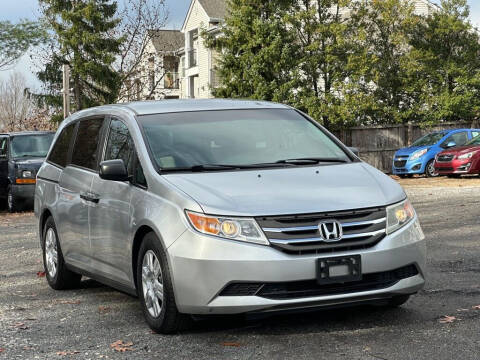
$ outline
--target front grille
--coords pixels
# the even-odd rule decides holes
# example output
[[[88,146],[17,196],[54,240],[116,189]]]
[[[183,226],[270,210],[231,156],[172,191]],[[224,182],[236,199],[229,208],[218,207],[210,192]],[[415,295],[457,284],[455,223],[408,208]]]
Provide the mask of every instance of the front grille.
[[[336,212],[278,216],[257,217],[256,220],[265,233],[270,242],[271,246],[289,254],[309,254],[370,248],[375,245],[385,237],[386,229],[386,211],[384,207]],[[333,242],[325,242],[320,236],[318,225],[322,220],[335,220],[341,223],[343,230],[343,235],[340,241]]]
[[[444,154],[446,155],[440,155],[437,157],[437,161],[440,162],[449,162],[453,160],[454,156],[455,155],[450,155]]]
[[[232,283],[228,285],[220,292],[219,296],[257,296],[271,299],[280,300],[320,296],[334,295],[376,290],[387,288],[392,286],[401,280],[414,276],[418,274],[418,268],[413,264],[390,271],[377,273],[363,274],[362,280],[353,282],[319,285],[316,280],[295,281],[291,282],[263,283]]]
[[[397,168],[401,168],[405,167],[405,166],[407,162],[407,160],[395,160],[394,162],[394,166]]]
[[[455,170],[451,167],[436,167],[436,169],[435,167],[436,171],[443,172],[447,172],[447,171],[449,172]]]

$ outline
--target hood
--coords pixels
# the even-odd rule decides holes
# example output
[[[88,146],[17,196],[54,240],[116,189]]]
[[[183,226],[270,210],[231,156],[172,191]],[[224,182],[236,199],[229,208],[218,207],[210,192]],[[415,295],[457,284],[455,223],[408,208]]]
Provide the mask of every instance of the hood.
[[[468,153],[474,151],[479,151],[480,149],[480,145],[464,145],[466,146],[461,146],[448,149],[441,152],[440,154],[445,155],[449,155],[451,154],[456,155],[460,155],[466,153]]]
[[[402,148],[398,150],[397,151],[395,154],[396,156],[401,155],[410,155],[419,150],[430,148],[432,145],[428,146],[419,146]]]
[[[17,168],[29,169],[33,169],[38,170],[42,164],[45,160],[45,158],[33,157],[31,158],[25,157],[21,158],[18,158],[12,161],[16,164]]]
[[[403,200],[405,196],[403,189],[392,179],[369,165],[360,162],[347,164],[309,167],[297,167],[276,169],[172,174],[162,175],[165,179],[199,203],[205,213],[217,215],[246,216],[276,215],[287,214],[324,212],[383,206]]]

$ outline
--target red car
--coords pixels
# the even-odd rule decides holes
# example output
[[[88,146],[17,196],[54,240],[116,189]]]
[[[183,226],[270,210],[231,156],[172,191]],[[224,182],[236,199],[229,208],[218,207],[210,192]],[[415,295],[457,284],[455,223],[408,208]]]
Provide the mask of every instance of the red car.
[[[450,175],[473,174],[480,174],[480,134],[462,146],[450,148],[437,154],[436,156],[434,165],[437,172],[441,175]]]

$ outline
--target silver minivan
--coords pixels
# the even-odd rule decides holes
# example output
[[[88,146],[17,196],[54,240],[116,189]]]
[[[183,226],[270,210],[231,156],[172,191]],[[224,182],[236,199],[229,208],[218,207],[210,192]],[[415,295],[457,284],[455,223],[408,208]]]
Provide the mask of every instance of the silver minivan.
[[[426,245],[417,216],[404,191],[395,181],[362,161],[331,134],[302,112],[288,106],[267,102],[227,100],[167,100],[97,107],[76,113],[61,123],[47,158],[37,175],[35,207],[47,281],[55,290],[77,287],[83,275],[139,297],[148,325],[157,332],[170,333],[184,327],[192,315],[259,313],[371,303],[398,307],[424,286]]]

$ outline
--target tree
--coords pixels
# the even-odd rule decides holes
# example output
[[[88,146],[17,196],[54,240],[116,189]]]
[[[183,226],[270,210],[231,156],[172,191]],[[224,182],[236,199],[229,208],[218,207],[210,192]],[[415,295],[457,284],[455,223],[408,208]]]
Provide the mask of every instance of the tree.
[[[417,88],[411,84],[416,81],[411,75],[417,64],[412,57],[412,48],[410,44],[411,35],[416,24],[420,21],[420,17],[414,14],[414,6],[410,0],[362,0],[354,5],[351,16],[358,33],[357,41],[364,49],[350,59],[349,67],[355,67],[359,69],[344,87],[344,95],[346,99],[346,105],[356,113],[357,121],[368,124],[389,123],[404,123],[414,118],[419,106]]]
[[[143,93],[145,87],[149,86],[149,91],[152,95],[163,78],[158,77],[152,87],[147,81],[134,81],[139,77],[140,69],[142,62],[148,56],[147,49],[149,43],[156,34],[152,30],[164,28],[168,19],[168,12],[165,4],[165,0],[126,0],[123,4],[122,8],[117,11],[117,18],[121,19],[117,26],[111,31],[111,35],[117,39],[123,36],[124,40],[119,47],[120,51],[112,68],[120,74],[120,81],[122,85],[119,92],[118,99],[128,99],[128,94],[135,92]],[[158,61],[154,64],[157,71],[164,66]]]
[[[36,130],[52,129],[52,124],[49,120],[47,109],[42,109],[37,107],[29,95],[27,82],[22,74],[16,72],[11,74],[7,80],[0,81],[0,130],[7,131]]]
[[[351,19],[346,10],[352,7],[353,2],[349,0],[296,0],[286,16],[287,23],[298,43],[298,51],[295,57],[295,87],[299,90],[292,93],[293,97],[289,102],[306,111],[325,126],[330,129],[336,123],[342,124],[349,121],[349,116],[344,107],[344,98],[338,94],[345,82],[357,69],[353,67],[347,67],[349,59],[356,53],[353,40],[355,34]]]
[[[16,24],[13,24],[8,21],[0,21],[0,70],[13,66],[17,61],[31,46],[35,46],[45,40],[46,34],[40,23],[26,20],[23,20]]]
[[[419,23],[412,39],[412,44],[417,65],[412,75],[416,77],[422,105],[422,121],[431,124],[443,121],[458,121],[465,120],[470,121],[480,117],[480,41],[479,33],[474,29],[469,21],[469,8],[466,0],[442,0],[440,9],[429,16]]]
[[[225,19],[222,36],[217,38],[203,31],[207,46],[214,49],[221,54],[217,70],[222,85],[212,91],[218,97],[246,98],[279,101],[289,97],[289,93],[294,90],[292,86],[292,71],[294,70],[297,45],[292,33],[287,27],[284,18],[289,7],[290,0],[228,0],[229,12]]]
[[[49,55],[49,60],[38,74],[40,80],[44,82],[47,92],[45,100],[54,105],[58,105],[60,100],[58,91],[61,86],[61,65],[66,63],[70,67],[73,96],[72,110],[77,111],[89,107],[104,104],[113,103],[117,98],[121,84],[121,78],[118,72],[113,69],[112,65],[120,51],[123,38],[112,36],[111,32],[121,21],[115,17],[117,9],[117,4],[108,0],[39,0],[44,18],[53,31],[53,40],[49,45],[53,51]]]

